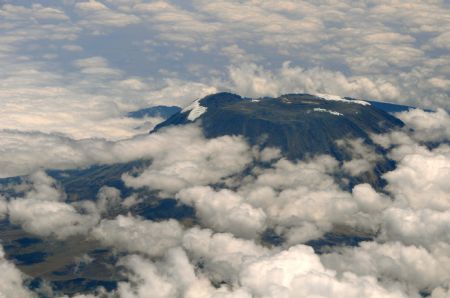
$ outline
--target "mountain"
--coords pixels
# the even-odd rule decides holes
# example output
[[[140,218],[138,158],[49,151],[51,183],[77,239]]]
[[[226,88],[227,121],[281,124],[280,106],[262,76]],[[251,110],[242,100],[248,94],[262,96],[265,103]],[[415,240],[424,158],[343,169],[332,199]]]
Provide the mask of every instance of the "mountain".
[[[206,137],[211,138],[227,135],[242,135],[253,145],[264,147],[270,146],[280,148],[285,157],[292,160],[302,159],[308,156],[319,154],[330,154],[340,161],[350,158],[349,153],[335,141],[346,138],[362,138],[366,144],[373,144],[368,134],[375,133],[384,133],[394,128],[402,127],[403,123],[389,113],[366,101],[327,95],[289,94],[275,98],[267,97],[256,99],[245,98],[231,93],[217,93],[195,101],[190,106],[175,114],[165,121],[156,126],[152,132],[156,132],[167,126],[180,125],[196,122],[201,126]]]
[[[159,117],[165,119],[166,119],[182,110],[180,107],[176,106],[164,106],[158,105],[160,106],[156,106],[135,111],[129,112],[127,115],[127,117],[139,119],[146,117]]]
[[[293,160],[319,154],[329,154],[341,161],[350,160],[352,157],[350,152],[336,142],[344,138],[359,138],[383,157],[385,151],[373,143],[369,136],[372,133],[384,133],[403,126],[402,122],[386,111],[386,107],[399,109],[408,107],[393,105],[380,105],[365,101],[328,95],[289,94],[274,98],[267,97],[252,99],[229,93],[216,93],[195,101],[183,110],[177,107],[156,107],[150,111],[178,111],[153,129],[152,133],[169,126],[197,123],[201,126],[206,137],[212,138],[224,135],[243,135],[251,144],[261,147],[278,147],[287,158]],[[122,174],[135,168],[144,166],[150,162],[139,160],[123,164],[107,165],[94,165],[87,169],[61,170],[51,170],[47,172],[63,185],[70,198],[75,200],[94,198],[101,186],[106,185],[121,189],[123,195],[127,195],[132,191],[126,188],[121,179]],[[360,182],[369,182],[376,186],[383,186],[383,181],[379,178],[382,173],[393,169],[394,164],[385,157],[375,167],[375,172],[351,178],[349,187]],[[17,178],[1,179],[0,184],[13,183]]]
[[[370,133],[384,133],[395,128],[402,127],[403,123],[392,115],[369,102],[347,98],[325,95],[289,94],[274,98],[267,97],[256,99],[245,98],[231,93],[216,93],[195,101],[189,106],[179,111],[155,127],[150,133],[154,133],[166,127],[177,125],[183,125],[195,122],[201,126],[206,137],[212,138],[224,135],[243,135],[251,144],[261,147],[278,147],[287,158],[293,160],[320,154],[329,154],[341,161],[350,160],[352,157],[350,152],[336,142],[344,138],[360,138],[382,156],[386,152],[380,147],[375,145],[369,137]],[[131,191],[124,186],[121,178],[122,174],[149,162],[147,161],[135,161],[126,164],[106,165],[97,165],[83,170],[49,171],[49,174],[61,182],[69,196],[75,199],[94,198],[101,185],[113,186],[120,189],[126,195]],[[382,186],[381,174],[393,169],[394,164],[386,158],[377,163],[373,173],[366,173],[358,177],[351,177],[349,187],[359,182],[369,182],[375,186]]]
[[[369,101],[370,104],[375,107],[386,112],[393,113],[403,112],[408,111],[412,109],[415,109],[415,107],[402,105],[395,104],[382,102],[373,101]]]

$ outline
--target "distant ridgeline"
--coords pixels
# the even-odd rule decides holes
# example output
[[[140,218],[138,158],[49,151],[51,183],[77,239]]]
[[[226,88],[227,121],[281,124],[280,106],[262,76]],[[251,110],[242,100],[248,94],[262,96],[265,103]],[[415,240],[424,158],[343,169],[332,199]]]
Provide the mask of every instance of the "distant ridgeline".
[[[382,102],[372,101],[368,101],[372,104],[371,105],[377,108],[386,112],[392,113],[396,113],[408,111],[411,109],[415,109],[415,107],[402,105],[395,104]]]
[[[176,106],[164,106],[158,105],[160,106],[156,106],[139,110],[127,113],[127,117],[139,119],[147,117],[159,117],[165,119],[166,119],[182,110],[180,107]]]

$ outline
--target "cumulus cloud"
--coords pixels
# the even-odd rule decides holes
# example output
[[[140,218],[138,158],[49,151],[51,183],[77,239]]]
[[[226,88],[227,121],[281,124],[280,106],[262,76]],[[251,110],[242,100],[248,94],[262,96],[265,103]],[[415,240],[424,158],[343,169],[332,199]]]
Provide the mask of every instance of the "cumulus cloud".
[[[8,203],[5,197],[4,197],[0,195],[0,220],[2,220],[6,217],[8,210]]]
[[[399,202],[404,202],[415,209],[430,208],[443,211],[449,208],[449,197],[448,195],[450,190],[447,182],[450,175],[449,166],[450,168],[449,147],[443,147],[441,151],[437,149],[430,151],[424,149],[418,152],[411,152],[405,155],[399,162],[398,166],[394,171],[387,173],[383,176],[389,183],[387,188]]]
[[[215,192],[211,187],[193,187],[184,189],[177,194],[177,198],[183,203],[191,205],[195,208],[197,215],[205,226],[219,232],[230,232],[238,237],[253,238],[257,235],[262,232],[265,227],[266,216],[264,212],[261,208],[256,208],[245,202],[245,200],[237,194],[228,190],[222,190]]]
[[[0,295],[3,297],[16,297],[20,298],[35,297],[32,292],[27,289],[24,284],[25,279],[25,275],[19,270],[14,266],[14,264],[5,259],[5,254],[3,249],[0,245],[0,280],[2,281],[0,284]]]
[[[241,283],[248,288],[258,297],[293,297],[297,296],[304,297],[335,297],[339,296],[354,297],[408,297],[398,289],[387,289],[380,286],[375,278],[371,277],[359,277],[353,274],[347,273],[343,274],[341,278],[337,277],[335,272],[325,268],[322,264],[318,256],[314,254],[312,248],[300,245],[292,247],[290,249],[268,257],[249,262],[240,274]]]
[[[282,252],[263,255],[255,255],[240,260],[239,270],[236,282],[228,291],[225,287],[213,288],[203,275],[196,273],[185,252],[180,249],[169,250],[165,256],[163,263],[154,263],[136,255],[125,258],[121,262],[129,271],[130,283],[120,283],[118,291],[122,297],[142,297],[146,293],[153,293],[158,297],[172,297],[178,295],[189,297],[294,297],[300,293],[302,297],[317,295],[321,297],[333,297],[341,295],[352,297],[370,296],[379,297],[408,297],[398,289],[385,288],[377,282],[375,278],[367,277],[359,277],[350,273],[345,273],[342,277],[338,277],[335,272],[324,267],[319,258],[308,246],[296,246]],[[232,259],[221,258],[221,263],[217,263],[215,268],[220,265],[231,264]],[[213,254],[212,247],[205,248]],[[206,266],[210,260],[206,259]]]
[[[108,164],[143,159],[150,159],[154,160],[151,166],[138,177],[125,176],[125,180],[131,185],[137,187],[149,187],[169,191],[181,189],[194,181],[203,181],[202,183],[218,182],[222,178],[238,172],[251,161],[251,153],[247,144],[241,137],[226,136],[209,140],[204,137],[199,126],[187,126],[180,128],[172,128],[153,134],[145,134],[114,142],[102,139],[88,139],[76,140],[65,136],[35,132],[26,133],[14,131],[0,131],[0,142],[3,148],[0,154],[0,176],[5,177],[30,174],[40,169],[59,169],[82,168],[94,164]],[[195,172],[194,169],[201,169],[201,172]]]
[[[119,283],[118,288],[118,292],[121,297],[144,297],[148,295],[159,298],[172,297],[176,297],[176,289],[174,284],[167,280],[167,278],[161,274],[153,264],[138,256],[131,256],[126,259],[122,260],[121,264],[132,270],[129,274],[130,283]],[[136,285],[133,288],[131,282]]]
[[[167,298],[180,296],[190,298],[224,297],[247,298],[251,297],[245,290],[239,289],[233,291],[225,286],[218,287],[214,287],[207,278],[196,272],[195,268],[190,262],[185,252],[179,248],[168,250],[164,257],[163,262],[153,263],[148,260],[136,255],[130,256],[121,260],[120,264],[128,269],[127,276],[131,282],[120,282],[117,292],[121,297],[147,297],[149,294],[155,297]]]
[[[420,109],[413,109],[413,110],[406,112],[396,114],[396,116],[406,123],[408,127],[415,131],[413,133],[414,138],[420,141],[428,141],[435,142],[450,141],[450,118],[449,113],[442,109],[438,109],[434,112],[430,112],[424,111]]]
[[[379,236],[381,240],[385,239],[390,241],[397,240],[409,245],[420,245],[432,249],[439,245],[440,242],[449,243],[449,238],[446,232],[448,229],[450,222],[448,210],[442,212],[429,209],[414,210],[392,207],[383,212],[382,230]]]
[[[113,214],[118,211],[122,202],[121,194],[119,189],[112,187],[108,186],[104,186],[99,189],[97,195],[96,202],[96,206],[99,213],[104,214]]]
[[[74,65],[82,71],[80,72],[87,75],[106,76],[116,76],[120,74],[119,70],[111,68],[103,57],[91,57],[89,58],[79,59],[74,61]]]
[[[284,236],[288,244],[303,243],[309,240],[318,238],[325,233],[332,230],[338,225],[357,227],[371,233],[375,228],[376,218],[368,215],[384,205],[384,199],[374,194],[374,190],[367,186],[356,186],[354,196],[340,189],[332,174],[339,170],[339,163],[334,159],[328,156],[320,156],[308,161],[292,162],[284,159],[274,162],[271,167],[256,171],[254,179],[249,181],[241,186],[238,192],[249,204],[264,211],[267,218],[267,226],[271,227]],[[370,196],[366,199],[361,198],[362,194]]]
[[[94,206],[89,202],[71,205],[64,202],[65,196],[62,190],[55,187],[55,181],[44,173],[38,172],[30,177],[31,189],[25,193],[24,197],[15,197],[10,199],[7,205],[8,219],[13,224],[21,226],[22,229],[32,234],[44,237],[54,236],[61,239],[80,234],[84,235],[98,222],[99,217]]]
[[[128,216],[120,215],[113,220],[103,219],[97,227],[92,231],[92,235],[107,246],[111,246],[119,250],[129,252],[140,252],[152,256],[162,256],[170,247],[175,247],[181,242],[182,228],[178,222],[173,220],[158,222],[152,222]]]
[[[163,132],[152,137],[152,146],[145,148],[146,153],[153,157],[153,161],[150,166],[137,176],[126,174],[122,178],[127,185],[135,188],[146,187],[150,189],[160,190],[167,193],[175,193],[180,190],[190,186],[211,184],[220,182],[231,175],[240,173],[252,160],[252,156],[248,145],[241,137],[231,136],[225,136],[212,139],[205,139],[200,129],[193,127],[187,127],[187,130],[174,128],[167,130],[171,137]]]
[[[252,63],[229,66],[229,78],[230,82],[223,82],[227,87],[243,95],[256,97],[261,96],[275,96],[288,93],[325,93],[358,98],[387,101],[401,101],[405,98],[411,97],[407,94],[407,90],[401,90],[399,84],[392,84],[393,79],[386,80],[367,76],[350,76],[346,75],[342,72],[329,70],[317,67],[311,68],[305,68],[297,66],[292,66],[290,62],[284,62],[280,68],[274,70],[266,69],[260,65]],[[443,107],[447,106],[442,101]],[[412,104],[419,104],[419,102],[411,103]],[[429,97],[425,95],[422,97]]]
[[[169,250],[165,255],[162,262],[154,262],[135,255],[123,259],[119,262],[129,270],[130,283],[120,282],[118,292],[123,297],[140,297],[147,293],[153,293],[159,297],[172,297],[178,295],[189,297],[295,297],[300,293],[302,297],[308,297],[316,295],[322,297],[333,297],[343,295],[351,297],[371,296],[376,297],[408,297],[400,289],[381,284],[373,277],[359,277],[349,272],[339,276],[335,271],[325,268],[321,260],[310,247],[300,245],[281,252],[273,252],[256,250],[244,242],[231,238],[225,234],[217,234],[211,238],[206,231],[194,230],[186,235],[193,245],[201,234],[203,241],[198,244],[195,253],[201,256],[204,263],[200,272],[194,271],[194,267],[188,257],[192,252],[192,247],[187,247],[187,254],[179,248]],[[231,277],[229,290],[223,286],[214,289],[205,277],[223,279],[227,274]],[[210,272],[211,268],[217,272]]]
[[[337,144],[344,149],[349,152],[352,158],[348,161],[344,161],[343,165],[343,169],[348,172],[353,176],[357,176],[363,173],[372,171],[377,162],[383,159],[379,154],[375,152],[375,148],[374,147],[364,143],[364,139],[355,139],[353,140],[338,140]]]
[[[440,248],[436,247],[430,251],[422,247],[413,245],[407,246],[395,241],[387,243],[380,244],[373,242],[363,242],[360,247],[354,248],[347,248],[335,253],[327,254],[321,257],[324,263],[340,272],[347,271],[347,270],[359,275],[375,276],[384,282],[393,284],[397,281],[401,281],[407,285],[406,288],[412,289],[411,296],[421,290],[433,289],[440,287],[446,287],[449,275],[447,263],[450,261],[448,254],[443,251],[444,247]]]
[[[447,32],[443,33],[442,33],[438,36],[432,39],[432,44],[438,48],[443,48],[450,49],[448,45],[450,42],[450,34]]]
[[[129,278],[132,283],[119,283],[118,292],[121,297],[145,297],[150,294],[153,297],[175,297],[184,294],[185,297],[195,297],[188,293],[194,289],[201,287],[205,295],[200,295],[199,291],[194,290],[198,297],[206,297],[206,294],[213,289],[206,280],[203,281],[197,278],[194,269],[183,250],[179,249],[168,250],[165,258],[167,262],[160,266],[138,256],[134,255],[121,260],[121,264],[129,269]]]
[[[30,233],[45,237],[54,235],[58,238],[62,239],[79,234],[85,234],[98,220],[97,215],[84,215],[79,213],[73,206],[60,202],[44,201],[20,199],[15,199],[8,205],[9,218],[12,224],[20,225],[25,231]]]
[[[391,201],[389,197],[383,194],[377,193],[370,184],[365,183],[361,184],[355,186],[352,190],[353,198],[357,203],[360,210],[375,216],[377,212],[379,212],[391,205]]]
[[[443,298],[449,295],[450,295],[450,285],[445,286],[447,287],[439,287],[433,290],[432,294],[431,292],[431,297],[434,298]]]
[[[233,284],[237,283],[240,270],[245,262],[269,254],[270,250],[255,243],[254,241],[237,238],[228,233],[214,233],[212,230],[206,229],[193,228],[186,231],[182,239],[182,246],[186,251],[193,263],[197,263],[202,264],[203,270],[211,280],[219,283],[224,281]]]

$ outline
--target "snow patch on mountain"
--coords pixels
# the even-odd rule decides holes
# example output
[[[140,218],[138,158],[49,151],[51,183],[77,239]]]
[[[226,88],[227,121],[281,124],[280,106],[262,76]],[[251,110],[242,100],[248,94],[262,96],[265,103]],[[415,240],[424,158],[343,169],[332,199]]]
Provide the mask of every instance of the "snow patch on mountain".
[[[207,107],[202,106],[200,103],[200,99],[199,99],[195,101],[190,105],[182,110],[182,112],[189,112],[187,119],[191,121],[194,121],[207,111]]]
[[[339,101],[348,103],[352,103],[364,105],[372,105],[368,102],[363,100],[352,100],[348,99],[335,95],[323,94],[319,93],[314,95],[322,99],[332,101]]]
[[[321,108],[314,108],[313,110],[316,112],[326,112],[333,115],[339,116],[343,116],[343,114],[336,111],[329,110]]]

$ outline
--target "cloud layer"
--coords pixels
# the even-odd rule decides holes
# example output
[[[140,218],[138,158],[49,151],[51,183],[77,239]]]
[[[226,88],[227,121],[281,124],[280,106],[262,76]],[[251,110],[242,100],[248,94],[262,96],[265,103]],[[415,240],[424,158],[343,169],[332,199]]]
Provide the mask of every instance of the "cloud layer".
[[[150,293],[156,297],[333,297],[345,295],[349,297],[420,297],[421,293],[428,293],[428,297],[445,297],[449,290],[450,273],[445,264],[450,263],[448,230],[450,223],[448,186],[450,153],[447,143],[426,147],[426,141],[446,140],[445,127],[447,118],[442,111],[428,112],[414,110],[400,115],[407,125],[402,129],[385,135],[374,135],[373,140],[386,148],[390,157],[396,161],[396,168],[385,174],[386,186],[379,192],[368,183],[355,185],[351,191],[343,191],[338,173],[349,173],[348,162],[339,162],[329,156],[317,156],[308,160],[290,161],[283,158],[277,149],[267,148],[260,152],[237,137],[222,137],[208,140],[203,137],[196,126],[174,127],[148,136],[108,143],[101,157],[130,159],[147,158],[154,161],[138,175],[126,175],[122,178],[133,187],[154,190],[159,198],[172,197],[195,208],[194,222],[170,220],[150,221],[132,214],[128,208],[138,197],[122,198],[119,190],[106,186],[100,189],[96,202],[85,200],[70,202],[58,183],[42,171],[36,172],[17,185],[9,185],[17,194],[6,194],[0,201],[2,216],[28,233],[44,239],[58,239],[62,241],[74,236],[85,237],[112,251],[119,257],[114,266],[123,270],[123,277],[114,291],[98,290],[97,296],[144,297]],[[2,255],[0,262],[8,274],[3,279],[11,286],[0,288],[2,294],[15,293],[27,298],[35,295],[26,288],[27,277]],[[363,236],[365,240],[357,245],[311,246],[311,240],[326,239],[330,233],[344,237]],[[342,145],[352,150],[354,163],[366,155],[381,159],[359,140],[341,140]],[[268,230],[283,240],[277,244],[264,238]],[[190,176],[186,166],[198,174]],[[119,149],[127,147],[126,154]]]

